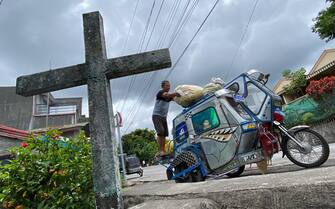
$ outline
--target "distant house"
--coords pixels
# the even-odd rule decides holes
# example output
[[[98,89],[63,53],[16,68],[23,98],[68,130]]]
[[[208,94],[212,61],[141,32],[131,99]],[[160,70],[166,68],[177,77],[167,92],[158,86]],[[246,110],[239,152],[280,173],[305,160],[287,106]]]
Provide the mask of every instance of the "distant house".
[[[285,104],[286,104],[294,100],[295,99],[294,96],[291,95],[286,93],[284,89],[284,86],[288,85],[290,82],[290,80],[285,79],[287,78],[282,78],[282,79],[278,81],[273,89],[274,92],[281,97]]]
[[[334,48],[332,49],[327,49],[323,51],[323,52],[318,59],[309,73],[306,77],[308,81],[321,79],[323,77],[332,75],[335,76],[335,50]],[[285,104],[287,104],[298,98],[293,96],[286,93],[284,89],[284,86],[290,83],[290,81],[284,78],[283,78],[278,81],[273,90],[277,94],[281,96]]]
[[[19,146],[22,141],[22,139],[26,138],[28,135],[28,131],[24,131],[6,126],[2,125],[0,125],[0,164],[4,161],[8,160],[10,157],[10,153],[9,155],[8,149],[12,147]]]
[[[0,87],[0,124],[23,130],[30,130],[51,127],[61,127],[67,125],[72,125],[81,122],[85,117],[81,115],[82,113],[82,98],[56,98],[50,93],[43,94],[29,97],[24,97],[16,94],[16,87]]]
[[[328,49],[323,51],[323,52],[307,76],[307,79],[310,80],[317,80],[326,76],[335,76],[335,50],[334,48],[332,49]]]

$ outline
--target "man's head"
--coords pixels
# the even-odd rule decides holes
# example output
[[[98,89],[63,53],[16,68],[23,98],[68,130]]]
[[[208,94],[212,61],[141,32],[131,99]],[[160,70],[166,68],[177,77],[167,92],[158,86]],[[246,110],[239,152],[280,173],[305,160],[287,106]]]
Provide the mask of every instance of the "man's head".
[[[162,90],[165,92],[169,92],[170,90],[170,85],[169,81],[165,80],[164,79],[161,83]]]

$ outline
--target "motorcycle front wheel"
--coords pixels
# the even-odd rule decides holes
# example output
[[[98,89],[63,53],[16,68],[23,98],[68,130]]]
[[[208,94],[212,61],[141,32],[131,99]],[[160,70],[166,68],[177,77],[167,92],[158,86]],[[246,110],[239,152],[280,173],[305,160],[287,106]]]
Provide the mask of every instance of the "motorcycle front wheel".
[[[303,149],[298,145],[289,137],[284,145],[283,150],[289,159],[291,161],[295,164],[302,167],[308,168],[317,167],[321,165],[328,159],[329,155],[329,146],[327,142],[321,135],[314,131],[310,129],[303,129],[295,132],[291,135],[303,145]]]

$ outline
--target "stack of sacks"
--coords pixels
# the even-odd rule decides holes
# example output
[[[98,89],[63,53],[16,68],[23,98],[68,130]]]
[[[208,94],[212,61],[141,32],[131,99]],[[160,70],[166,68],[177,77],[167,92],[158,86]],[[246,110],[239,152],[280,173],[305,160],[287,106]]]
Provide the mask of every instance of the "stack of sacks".
[[[181,97],[176,97],[175,96],[174,101],[183,107],[187,107],[202,97],[202,96],[213,93],[223,88],[224,83],[222,79],[220,78],[212,78],[211,83],[208,84],[203,88],[199,86],[193,85],[180,85],[176,87],[175,92],[179,93]]]
[[[203,88],[199,86],[193,85],[180,85],[176,87],[175,92],[176,92],[180,94],[180,97],[176,97],[175,96],[174,101],[183,107],[187,107],[197,100],[203,96]]]
[[[209,94],[214,93],[219,90],[223,88],[224,83],[222,79],[220,78],[212,78],[211,83],[208,84],[204,86],[203,90],[203,94],[205,95]]]

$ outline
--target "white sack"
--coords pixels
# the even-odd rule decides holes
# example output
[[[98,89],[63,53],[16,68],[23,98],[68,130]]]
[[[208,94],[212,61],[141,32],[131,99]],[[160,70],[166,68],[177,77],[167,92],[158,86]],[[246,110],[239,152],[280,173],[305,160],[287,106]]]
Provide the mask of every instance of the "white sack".
[[[199,86],[193,85],[180,85],[176,87],[175,92],[179,93],[180,95],[180,97],[175,97],[174,100],[175,102],[184,107],[186,107],[190,105],[197,100],[203,96],[203,88]]]

